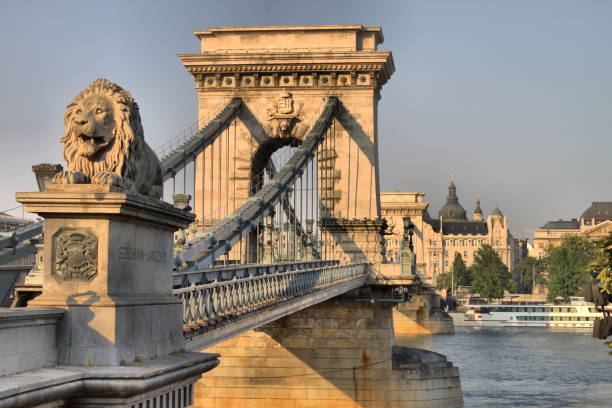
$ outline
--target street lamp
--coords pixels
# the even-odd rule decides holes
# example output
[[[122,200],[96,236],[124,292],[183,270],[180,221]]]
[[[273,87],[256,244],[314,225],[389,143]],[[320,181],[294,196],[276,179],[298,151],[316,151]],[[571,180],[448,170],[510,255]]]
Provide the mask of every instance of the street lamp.
[[[415,251],[414,250],[413,239],[415,225],[412,223],[410,217],[403,217],[404,231],[404,239],[409,241],[408,242],[408,246],[411,252]]]
[[[36,179],[38,187],[40,192],[44,192],[46,184],[51,184],[53,176],[63,170],[63,168],[60,164],[40,163],[42,164],[33,165],[32,170],[35,174]]]

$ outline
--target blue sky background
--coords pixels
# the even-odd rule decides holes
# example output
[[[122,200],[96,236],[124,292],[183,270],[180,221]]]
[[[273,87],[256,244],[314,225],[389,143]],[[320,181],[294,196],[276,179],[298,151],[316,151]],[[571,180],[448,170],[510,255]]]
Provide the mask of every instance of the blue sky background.
[[[514,236],[530,236],[530,231],[552,219],[577,217],[594,201],[611,201],[612,103],[612,0],[545,0],[297,1],[249,0],[199,1],[0,1],[0,134],[1,140],[0,165],[4,175],[0,197],[0,210],[15,206],[14,192],[37,189],[30,165],[42,162],[63,162],[59,140],[62,135],[64,107],[79,90],[98,77],[106,77],[130,90],[140,105],[146,139],[154,149],[196,120],[196,101],[192,77],[184,70],[175,54],[198,52],[198,43],[191,31],[218,26],[353,24],[382,26],[386,42],[380,48],[392,50],[397,71],[382,90],[379,127],[382,190],[387,191],[423,191],[430,204],[430,214],[435,215],[444,202],[450,175],[454,177],[460,200],[470,215],[478,192],[486,215],[497,205],[509,218]]]

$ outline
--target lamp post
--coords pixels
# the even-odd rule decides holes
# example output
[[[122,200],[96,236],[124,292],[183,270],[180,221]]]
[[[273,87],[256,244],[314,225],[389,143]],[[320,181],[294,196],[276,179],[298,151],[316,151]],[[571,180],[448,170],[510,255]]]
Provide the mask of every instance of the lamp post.
[[[40,192],[44,192],[46,185],[51,183],[54,175],[62,171],[63,167],[59,164],[41,163],[42,164],[33,165],[32,170],[35,174],[36,179],[38,187]]]
[[[414,227],[416,227],[412,223],[409,217],[403,217],[404,232],[400,252],[400,275],[415,275],[414,264],[414,253],[413,251],[414,247],[413,243]]]
[[[410,217],[403,217],[404,231],[404,240],[408,240],[408,247],[412,253],[414,251],[413,240],[414,230],[415,226],[411,221]]]

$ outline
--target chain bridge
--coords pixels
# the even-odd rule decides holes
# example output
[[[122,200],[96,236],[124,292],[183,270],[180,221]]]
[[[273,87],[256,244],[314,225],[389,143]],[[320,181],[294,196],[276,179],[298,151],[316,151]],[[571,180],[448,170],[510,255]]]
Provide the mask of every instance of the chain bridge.
[[[411,301],[431,307],[432,288],[415,274],[413,265],[387,263],[384,256],[386,222],[380,217],[377,109],[381,88],[395,71],[391,52],[376,49],[383,39],[381,28],[357,26],[317,26],[309,27],[217,28],[196,32],[202,51],[178,56],[194,79],[199,105],[198,123],[157,150],[161,162],[166,198],[187,215],[194,213],[192,222],[175,233],[172,278],[173,296],[182,306],[182,329],[186,350],[220,354],[221,363],[185,394],[180,406],[225,407],[233,406],[326,407],[431,406],[460,406],[462,397],[457,371],[442,355],[395,346],[393,336],[394,307]],[[40,244],[45,223],[37,221],[0,240],[0,262],[5,263],[33,253]],[[52,250],[45,246],[39,257]]]

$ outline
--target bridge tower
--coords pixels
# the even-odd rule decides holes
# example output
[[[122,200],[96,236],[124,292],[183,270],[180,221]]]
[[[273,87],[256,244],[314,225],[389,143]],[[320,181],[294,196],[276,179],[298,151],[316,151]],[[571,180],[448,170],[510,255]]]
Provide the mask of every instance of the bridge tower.
[[[317,212],[321,239],[327,246],[321,254],[323,258],[357,262],[366,261],[376,265],[381,262],[380,233],[384,223],[380,218],[377,124],[377,109],[381,88],[395,70],[390,51],[376,50],[383,39],[381,28],[356,25],[333,26],[294,26],[215,28],[194,32],[202,45],[199,53],[179,56],[188,71],[194,76],[199,106],[199,121],[203,124],[233,98],[242,98],[242,106],[238,118],[206,149],[197,156],[194,183],[194,208],[200,230],[212,225],[237,208],[255,192],[272,153],[285,146],[299,146],[306,133],[318,116],[328,96],[337,96],[340,102],[334,121],[317,152],[310,177],[318,196],[307,212]]]

